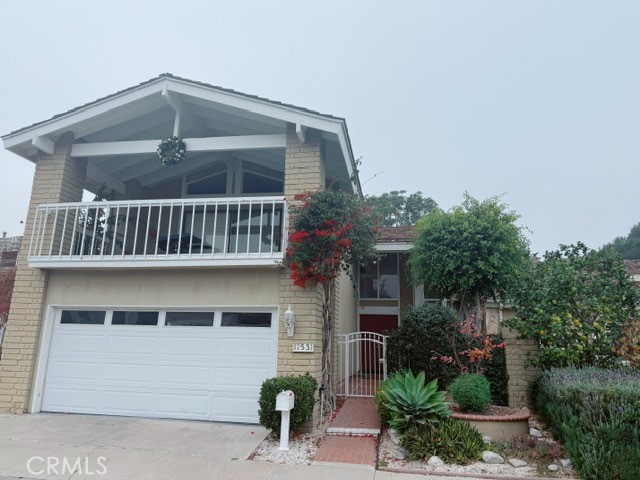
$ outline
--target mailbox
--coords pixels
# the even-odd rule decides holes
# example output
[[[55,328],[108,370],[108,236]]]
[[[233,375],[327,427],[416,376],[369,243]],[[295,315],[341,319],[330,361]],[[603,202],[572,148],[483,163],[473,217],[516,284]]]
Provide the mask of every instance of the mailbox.
[[[294,407],[294,400],[295,396],[293,391],[287,390],[279,393],[276,398],[276,411],[291,411]]]

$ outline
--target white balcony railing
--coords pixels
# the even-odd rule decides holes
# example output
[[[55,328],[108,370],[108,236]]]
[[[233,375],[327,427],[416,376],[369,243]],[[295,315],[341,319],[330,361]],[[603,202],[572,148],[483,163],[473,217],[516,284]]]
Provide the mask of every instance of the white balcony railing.
[[[272,265],[283,259],[287,239],[288,213],[286,201],[281,197],[234,198],[118,201],[48,204],[38,206],[29,247],[29,266],[44,268],[64,268],[86,266],[109,267],[248,265]]]

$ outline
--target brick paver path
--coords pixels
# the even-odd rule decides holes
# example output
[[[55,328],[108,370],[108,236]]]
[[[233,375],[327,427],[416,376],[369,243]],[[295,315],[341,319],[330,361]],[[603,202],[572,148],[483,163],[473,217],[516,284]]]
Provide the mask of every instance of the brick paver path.
[[[323,441],[313,461],[331,462],[355,464],[375,465],[376,461],[377,437],[367,437],[361,436],[357,437],[341,436],[326,436]]]

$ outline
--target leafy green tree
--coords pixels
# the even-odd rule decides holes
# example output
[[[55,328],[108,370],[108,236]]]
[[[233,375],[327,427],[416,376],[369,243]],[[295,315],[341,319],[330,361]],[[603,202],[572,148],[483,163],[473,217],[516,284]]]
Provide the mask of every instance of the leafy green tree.
[[[617,237],[610,243],[604,246],[603,249],[612,249],[618,252],[623,259],[640,259],[640,223],[639,223],[630,228],[630,233],[625,237]]]
[[[437,208],[437,203],[430,197],[425,198],[420,191],[406,196],[406,190],[400,190],[366,197],[366,201],[378,219],[379,225],[385,227],[413,225],[421,218]]]
[[[484,313],[485,299],[490,297],[503,300],[507,299],[516,283],[517,276],[527,267],[529,254],[528,243],[521,227],[515,224],[520,217],[500,201],[500,197],[492,197],[480,202],[465,192],[463,204],[447,212],[436,209],[417,223],[418,233],[410,254],[410,267],[415,280],[423,284],[441,298],[450,298],[457,295],[460,305],[459,314],[461,318],[467,318],[469,304],[475,304],[475,317],[482,334],[486,334],[486,319]]]
[[[543,261],[533,262],[528,275],[521,278],[521,284],[513,298],[516,308],[516,317],[505,321],[506,325],[516,330],[520,335],[537,340],[540,347],[531,362],[544,368],[571,366],[612,366],[617,358],[615,350],[622,333],[636,313],[638,298],[638,289],[630,279],[618,254],[608,249],[597,251],[590,250],[581,242],[574,245],[561,245],[559,250],[545,253]]]

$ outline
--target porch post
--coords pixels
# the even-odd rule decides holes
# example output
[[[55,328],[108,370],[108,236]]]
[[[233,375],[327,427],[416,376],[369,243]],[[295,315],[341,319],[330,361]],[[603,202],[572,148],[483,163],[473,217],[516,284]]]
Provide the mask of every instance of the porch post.
[[[73,138],[71,133],[66,133],[56,142],[53,154],[40,153],[37,158],[29,207],[25,224],[25,230],[17,262],[17,268],[13,294],[4,341],[2,358],[0,362],[0,412],[11,413],[21,413],[27,411],[35,365],[38,342],[44,312],[47,284],[47,271],[28,267],[28,253],[37,206],[46,203],[75,202],[81,201],[86,173],[86,160],[70,157]]]

